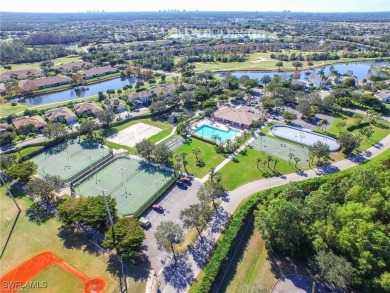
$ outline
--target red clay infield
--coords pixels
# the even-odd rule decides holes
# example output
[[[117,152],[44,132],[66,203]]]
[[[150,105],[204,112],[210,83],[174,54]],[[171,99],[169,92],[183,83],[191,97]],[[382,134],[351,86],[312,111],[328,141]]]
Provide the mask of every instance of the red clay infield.
[[[53,254],[52,252],[47,251],[39,254],[33,257],[9,272],[0,279],[0,286],[7,286],[7,292],[16,292],[23,287],[26,283],[32,279],[41,271],[50,266],[57,265],[61,267],[73,275],[84,283],[84,289],[83,293],[89,293],[93,292],[100,293],[106,287],[106,282],[101,278],[89,278],[85,275],[74,268],[60,258]]]

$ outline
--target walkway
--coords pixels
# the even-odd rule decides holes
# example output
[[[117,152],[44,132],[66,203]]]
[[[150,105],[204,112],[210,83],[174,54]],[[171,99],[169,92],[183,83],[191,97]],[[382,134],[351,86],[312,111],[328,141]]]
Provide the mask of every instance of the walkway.
[[[45,140],[46,142],[47,138],[41,135],[37,136],[37,137],[19,142],[15,144],[12,144],[5,146],[0,147],[0,153],[4,152],[27,145],[44,142]]]
[[[259,180],[245,184],[230,192],[227,200],[222,202],[218,216],[211,222],[206,230],[202,234],[202,239],[196,242],[187,254],[178,257],[176,266],[167,253],[153,251],[152,247],[148,247],[147,254],[156,257],[157,252],[164,263],[152,261],[152,266],[155,271],[158,272],[157,276],[161,284],[160,289],[162,293],[167,293],[186,292],[196,276],[198,275],[206,261],[211,250],[222,231],[230,214],[232,214],[241,202],[241,201],[257,192],[292,182],[301,181],[311,178],[345,170],[372,158],[380,154],[390,147],[390,134],[379,143],[365,151],[359,154],[332,164],[303,172],[299,173],[293,173],[279,177],[268,178]],[[186,202],[193,202],[196,195],[195,189],[191,193],[186,195]],[[171,219],[167,214],[163,220],[173,220],[179,223],[179,219]],[[205,177],[200,180],[205,180]],[[164,197],[169,199],[169,196]]]
[[[219,171],[220,170],[228,163],[238,154],[245,149],[245,148],[255,140],[255,138],[253,137],[250,139],[238,149],[234,152],[227,158],[223,161],[217,166],[215,168],[215,172]],[[199,180],[202,184],[206,182],[209,178],[210,177],[209,173]]]
[[[170,134],[162,139],[155,143],[156,145],[159,144],[169,138],[173,136],[176,132],[176,125],[172,130]]]

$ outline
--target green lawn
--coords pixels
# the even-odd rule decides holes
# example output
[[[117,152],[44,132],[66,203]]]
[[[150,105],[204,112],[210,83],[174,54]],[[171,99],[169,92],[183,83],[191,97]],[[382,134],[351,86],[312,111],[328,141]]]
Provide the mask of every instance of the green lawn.
[[[84,288],[83,282],[64,269],[58,266],[54,265],[45,269],[36,275],[31,281],[34,282],[42,286],[45,281],[47,288],[28,288],[28,292],[38,293],[43,292],[43,293],[48,292],[83,292]]]
[[[86,101],[97,101],[97,95],[81,98],[66,101],[62,101],[48,104],[33,106],[25,104],[17,104],[16,106],[12,106],[11,103],[8,103],[0,104],[0,117],[5,117],[11,114],[22,114],[24,110],[28,109],[41,110],[46,110],[63,106],[66,106],[69,102],[78,103]]]
[[[33,63],[29,63],[11,64],[7,64],[12,67],[12,71],[19,70],[36,69],[40,69],[40,63],[42,62],[35,62]],[[78,61],[82,60],[81,59],[81,57],[77,56],[74,56],[70,57],[66,57],[54,59],[52,60],[55,66],[62,64],[66,64]],[[2,67],[0,67],[0,73],[6,72],[9,70],[6,70]]]
[[[242,244],[238,250],[236,256],[232,259],[232,264],[220,289],[221,292],[233,293],[238,292],[258,292],[253,289],[261,288],[266,290],[269,293],[276,279],[274,274],[271,270],[271,265],[268,259],[268,253],[265,247],[265,242],[262,238],[260,232],[256,229],[251,228],[244,237]]]
[[[34,206],[31,200],[24,196],[19,195],[16,199],[22,210],[12,233],[8,244],[1,260],[3,269],[2,274],[6,273],[37,254],[46,251],[51,251],[72,266],[89,277],[101,277],[107,282],[107,290],[104,292],[111,292],[118,284],[116,278],[110,273],[107,262],[107,258],[94,252],[89,252],[89,247],[85,238],[65,233],[60,230],[60,224],[58,220],[42,213],[37,213],[37,209],[33,209]],[[5,188],[3,185],[0,189],[1,213],[1,235],[3,240],[7,236],[9,231],[4,231],[3,227],[7,217],[12,218],[15,213],[15,208],[11,198],[5,195]],[[75,284],[74,279],[60,274],[64,277],[59,281],[61,288],[49,291],[55,293],[66,292],[78,292],[73,290]],[[69,290],[63,290],[69,285]],[[58,236],[61,235],[62,239]]]
[[[222,183],[227,190],[232,190],[243,184],[264,178],[274,176],[278,174],[285,174],[292,173],[298,171],[294,167],[294,163],[289,164],[288,162],[280,159],[276,166],[276,170],[274,170],[274,163],[270,161],[270,166],[269,168],[266,163],[265,168],[262,162],[259,163],[259,168],[256,167],[256,158],[258,157],[263,160],[267,158],[267,155],[259,152],[253,149],[247,148],[235,157],[235,160],[231,160],[230,162],[221,169]]]
[[[269,58],[272,52],[266,53],[257,53],[249,54],[248,60],[244,62],[234,62],[226,63],[220,62],[198,63],[193,63],[196,67],[195,71],[203,71],[207,70],[216,71],[253,70],[253,71],[260,70],[264,70],[277,71],[278,67],[274,65],[278,62],[278,60]],[[349,62],[370,61],[370,60],[374,61],[376,59],[370,58],[359,59],[347,58],[341,58],[338,60],[314,61],[312,68],[341,63]],[[281,71],[292,71],[296,69],[292,64],[292,62],[283,62],[283,67],[281,67]],[[303,62],[303,67],[299,70],[304,70],[311,69],[307,66],[307,62]]]
[[[200,178],[204,176],[209,172],[210,168],[213,168],[220,164],[225,158],[220,154],[216,153],[214,145],[205,142],[192,137],[188,144],[185,144],[174,151],[174,162],[175,160],[175,156],[183,152],[187,153],[186,160],[188,163],[186,167],[188,172],[194,176]],[[191,151],[196,148],[200,149],[199,159],[203,161],[205,165],[199,165],[196,160],[196,156]],[[181,167],[181,168],[183,172],[183,168]]]
[[[350,117],[344,115],[340,117],[336,117],[332,123],[328,131],[329,133],[334,134],[338,136],[341,132],[347,132],[347,127],[352,125],[356,123],[354,118]],[[374,131],[372,135],[368,140],[364,139],[360,146],[359,150],[364,150],[376,144],[390,133],[390,129],[386,129],[378,127],[374,125],[371,125]],[[346,127],[338,129],[337,124],[337,123],[342,120],[346,121],[347,125]],[[356,129],[351,133],[355,134],[359,133],[359,129]],[[386,125],[389,123],[386,121],[381,122]]]

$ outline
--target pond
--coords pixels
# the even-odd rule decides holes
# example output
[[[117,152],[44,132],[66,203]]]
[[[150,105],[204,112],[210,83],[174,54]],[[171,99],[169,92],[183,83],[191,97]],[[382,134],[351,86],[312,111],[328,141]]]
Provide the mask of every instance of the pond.
[[[11,100],[15,102],[25,103],[31,105],[39,105],[58,102],[63,101],[70,101],[74,99],[95,95],[100,91],[104,93],[109,89],[122,89],[126,85],[133,85],[136,83],[137,79],[133,77],[125,79],[121,78],[117,78],[98,83],[76,88],[74,88],[58,92],[41,95],[37,96],[33,98],[26,98],[22,97]]]
[[[234,39],[244,38],[255,39],[273,39],[274,37],[270,35],[265,34],[253,33],[249,33],[245,34],[239,33],[235,34],[231,33],[226,34],[216,33],[196,33],[192,34],[184,33],[175,33],[177,34],[172,34],[168,37],[174,39],[182,39],[203,38],[213,38]]]
[[[333,66],[340,74],[344,74],[350,72],[360,80],[365,78],[367,79],[370,74],[380,74],[372,68],[378,66],[388,63],[386,62],[359,62],[353,63],[348,63],[334,64]],[[268,75],[272,77],[278,72],[257,71],[255,72],[237,71],[230,73],[236,77],[240,77],[245,74],[251,78],[260,80],[263,76]],[[301,79],[307,78],[311,82],[315,83],[319,82],[318,72],[321,68],[317,68],[312,70],[306,70],[300,71]],[[282,71],[278,74],[282,76],[282,79],[288,79],[295,71]],[[326,75],[330,74],[330,66],[323,67]],[[221,73],[217,75],[222,77],[227,73]]]

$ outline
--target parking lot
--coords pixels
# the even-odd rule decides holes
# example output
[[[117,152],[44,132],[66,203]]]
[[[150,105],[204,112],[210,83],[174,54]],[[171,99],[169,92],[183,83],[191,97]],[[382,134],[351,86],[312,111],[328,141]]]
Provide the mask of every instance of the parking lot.
[[[181,225],[179,218],[180,211],[198,202],[196,194],[201,184],[198,180],[193,180],[191,185],[186,190],[180,188],[176,185],[173,185],[172,189],[162,198],[156,203],[164,208],[164,213],[160,213],[154,210],[149,210],[143,215],[151,222],[151,226],[145,231],[146,237],[144,244],[147,250],[147,254],[151,263],[151,267],[158,273],[162,268],[164,264],[164,259],[160,257],[165,254],[158,251],[154,235],[157,226],[163,221],[171,220]]]

